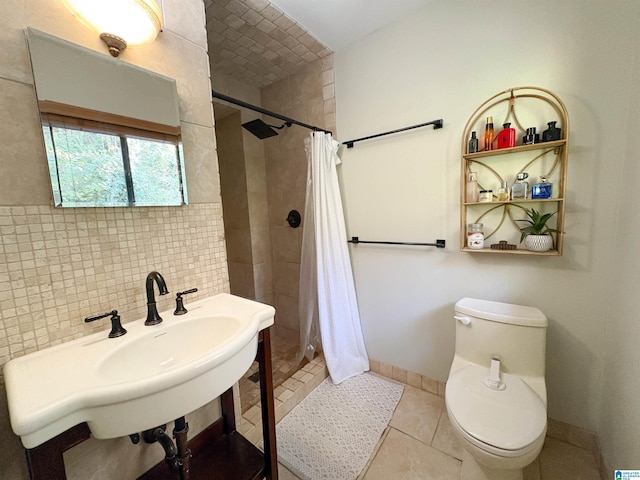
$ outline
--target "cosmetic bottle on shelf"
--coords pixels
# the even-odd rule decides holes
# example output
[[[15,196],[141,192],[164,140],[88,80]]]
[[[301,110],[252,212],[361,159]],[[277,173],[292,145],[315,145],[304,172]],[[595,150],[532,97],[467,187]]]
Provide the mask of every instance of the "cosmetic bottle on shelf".
[[[484,137],[484,151],[489,151],[493,149],[494,134],[493,117],[489,116],[487,119],[485,132]]]
[[[499,132],[497,140],[497,147],[498,149],[515,147],[516,141],[516,133],[515,129],[510,127],[511,123],[506,123],[503,125],[503,129]]]
[[[477,172],[469,172],[467,177],[466,188],[466,203],[477,203],[479,200],[479,187],[477,181]]]
[[[543,132],[542,137],[542,142],[546,142],[553,141],[561,139],[561,129],[556,126],[557,121],[548,122],[548,129]]]
[[[493,200],[493,190],[480,190],[479,195],[479,202],[483,203],[492,202]]]
[[[484,242],[483,223],[472,223],[468,224],[467,235],[467,246],[472,249],[484,249]]]
[[[496,195],[498,203],[499,202],[504,202],[509,200],[509,195],[508,186],[506,181],[503,181],[501,185],[498,189]]]
[[[526,133],[523,137],[522,144],[525,145],[529,145],[539,143],[540,139],[540,137],[538,133],[536,133],[536,127],[529,127],[531,128],[527,128]]]
[[[553,184],[548,182],[545,175],[541,175],[539,183],[535,184],[532,188],[532,199],[547,199],[551,198],[552,192],[552,188]]]
[[[517,174],[516,181],[511,188],[511,199],[514,200],[523,199],[527,199],[529,194],[529,184],[526,180],[528,177],[528,173],[522,172]]]
[[[468,149],[467,153],[474,153],[478,152],[479,146],[478,137],[477,139],[476,133],[474,130],[471,134],[471,138],[469,140],[468,145]]]

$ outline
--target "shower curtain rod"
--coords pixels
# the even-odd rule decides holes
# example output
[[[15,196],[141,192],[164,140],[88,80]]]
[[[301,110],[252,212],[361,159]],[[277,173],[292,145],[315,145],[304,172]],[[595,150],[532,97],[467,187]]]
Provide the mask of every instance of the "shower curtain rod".
[[[214,97],[228,102],[275,118],[313,130],[331,134],[332,132],[318,127],[307,124],[274,112],[262,108],[212,90],[212,96]]]
[[[434,129],[439,129],[443,127],[443,119],[438,119],[432,121],[412,126],[402,128],[386,132],[373,135],[352,140],[343,142],[342,144],[347,146],[347,148],[354,148],[354,143],[375,138],[405,131],[426,126],[430,125],[434,125]]]

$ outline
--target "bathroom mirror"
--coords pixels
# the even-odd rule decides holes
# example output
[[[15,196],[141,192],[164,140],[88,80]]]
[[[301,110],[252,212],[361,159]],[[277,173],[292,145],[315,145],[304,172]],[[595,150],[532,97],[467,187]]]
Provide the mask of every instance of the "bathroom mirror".
[[[153,206],[181,205],[187,203],[187,198],[176,85],[175,80],[93,51],[31,28],[27,28],[27,37],[55,206],[60,207]]]

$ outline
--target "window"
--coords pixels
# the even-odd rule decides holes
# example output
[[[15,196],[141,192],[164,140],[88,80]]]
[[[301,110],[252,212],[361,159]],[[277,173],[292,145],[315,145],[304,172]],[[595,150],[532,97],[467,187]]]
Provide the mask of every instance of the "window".
[[[178,136],[162,134],[109,124],[50,114],[43,114],[43,132],[53,192],[55,207],[79,207],[181,205],[187,203],[184,166],[181,144]]]

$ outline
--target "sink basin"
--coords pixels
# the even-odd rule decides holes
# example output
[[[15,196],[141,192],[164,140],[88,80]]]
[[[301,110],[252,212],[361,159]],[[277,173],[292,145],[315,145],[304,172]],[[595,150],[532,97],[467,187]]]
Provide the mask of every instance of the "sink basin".
[[[128,334],[114,339],[107,338],[107,330],[11,360],[5,365],[4,372],[12,428],[26,448],[33,448],[80,423],[87,422],[93,436],[100,439],[119,437],[142,431],[171,421],[193,411],[219,396],[241,378],[255,359],[259,331],[273,324],[275,310],[270,306],[228,294],[221,294],[187,304],[188,314],[174,317],[173,310],[161,312],[163,323],[146,327],[143,319],[126,324]]]
[[[242,324],[238,318],[226,316],[203,316],[187,319],[180,322],[168,323],[161,329],[149,329],[143,334],[126,343],[121,344],[99,362],[96,371],[99,376],[106,379],[124,381],[139,380],[169,372],[181,365],[203,359],[218,345],[226,343],[242,328]]]

